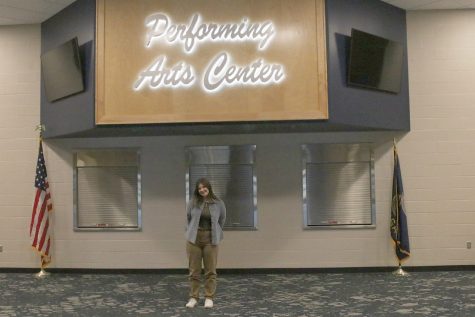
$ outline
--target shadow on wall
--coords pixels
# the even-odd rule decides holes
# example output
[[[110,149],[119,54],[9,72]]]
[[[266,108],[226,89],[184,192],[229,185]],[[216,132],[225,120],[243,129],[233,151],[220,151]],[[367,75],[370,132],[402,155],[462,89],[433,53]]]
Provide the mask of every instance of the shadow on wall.
[[[343,34],[335,33],[335,40],[338,53],[338,60],[340,71],[340,76],[342,85],[347,85],[348,71],[349,58],[350,51],[351,37]]]

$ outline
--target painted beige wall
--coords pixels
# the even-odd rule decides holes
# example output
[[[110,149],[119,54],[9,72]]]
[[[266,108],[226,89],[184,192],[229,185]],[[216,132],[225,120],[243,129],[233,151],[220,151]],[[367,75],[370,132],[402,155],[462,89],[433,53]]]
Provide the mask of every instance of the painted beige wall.
[[[389,216],[392,169],[392,133],[319,133],[315,134],[281,134],[159,137],[108,139],[73,139],[48,141],[45,152],[55,208],[55,225],[54,266],[77,268],[186,268],[183,233],[184,223],[184,146],[194,145],[257,144],[256,167],[258,182],[259,231],[226,233],[220,252],[220,266],[230,268],[297,267],[341,267],[390,266],[396,264],[389,235]],[[408,33],[412,131],[406,135],[398,135],[411,238],[412,256],[406,265],[475,265],[475,249],[466,250],[465,241],[475,242],[475,132],[473,125],[475,114],[475,90],[473,85],[475,74],[475,39],[475,11],[408,12]],[[0,27],[0,146],[0,171],[3,181],[0,185],[0,243],[4,249],[0,256],[0,267],[38,267],[38,260],[29,247],[27,229],[31,210],[33,174],[37,148],[34,129],[39,119],[39,26]],[[373,229],[312,231],[302,230],[300,144],[318,142],[357,142],[373,141],[375,153],[377,227]],[[142,148],[143,202],[143,232],[105,233],[72,232],[72,148],[132,146]],[[11,78],[17,78],[17,88],[13,89]],[[3,50],[4,43],[9,43],[12,49]],[[24,86],[25,78],[36,78]]]
[[[28,26],[0,26],[0,174],[1,178],[0,187],[0,244],[4,247],[0,255],[0,267],[15,267],[32,266],[36,258],[30,248],[27,232],[27,224],[31,216],[33,187],[35,164],[38,147],[35,126],[39,123],[40,105],[40,25],[30,25]]]
[[[475,86],[475,10],[438,10],[436,11],[414,11],[407,14],[411,119],[411,132],[400,142],[400,151],[405,177],[406,203],[410,210],[411,234],[413,249],[413,257],[410,264],[417,265],[432,265],[475,264],[475,249],[466,250],[466,241],[475,242]]]
[[[56,244],[55,249],[58,267],[113,267],[166,268],[187,267],[184,248],[185,198],[185,164],[184,147],[192,145],[257,144],[256,167],[258,183],[258,206],[259,210],[258,231],[226,231],[220,254],[221,267],[234,268],[275,267],[315,267],[385,265],[391,264],[391,245],[388,239],[388,214],[389,198],[383,196],[390,192],[390,168],[391,158],[384,143],[377,147],[376,156],[380,163],[377,169],[377,176],[378,190],[378,225],[376,229],[354,230],[306,231],[302,230],[300,144],[312,142],[342,142],[352,140],[371,140],[379,142],[375,134],[342,134],[254,135],[166,137],[89,140],[61,140],[49,142],[49,163],[52,186],[56,209]],[[143,232],[104,233],[72,232],[72,201],[72,149],[87,146],[102,147],[107,146],[114,147],[133,146],[142,148],[143,214]]]

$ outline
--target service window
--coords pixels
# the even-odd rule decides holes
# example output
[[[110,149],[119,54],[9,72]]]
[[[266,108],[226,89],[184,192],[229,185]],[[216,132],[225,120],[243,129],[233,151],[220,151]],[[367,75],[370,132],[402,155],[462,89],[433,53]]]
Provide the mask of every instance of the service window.
[[[227,211],[225,229],[246,230],[255,230],[257,227],[257,182],[254,170],[254,154],[256,147],[255,145],[235,145],[231,146],[195,146],[186,148],[187,171],[186,178],[186,201],[188,202],[192,197],[196,181],[200,178],[204,177],[209,180],[216,195],[225,202]]]
[[[92,149],[77,150],[74,154],[74,230],[93,230],[97,231],[108,230],[141,230],[141,190],[140,157],[138,149],[108,149],[102,150]]]
[[[362,143],[360,144],[310,144],[302,145],[303,167],[303,211],[304,225],[305,229],[318,228],[344,228],[375,227],[374,160],[370,144]]]

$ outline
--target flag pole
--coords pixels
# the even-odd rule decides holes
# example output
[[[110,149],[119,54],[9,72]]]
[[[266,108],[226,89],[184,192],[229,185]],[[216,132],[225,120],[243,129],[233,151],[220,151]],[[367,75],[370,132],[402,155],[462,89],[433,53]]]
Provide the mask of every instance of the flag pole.
[[[41,262],[40,267],[40,272],[39,272],[34,275],[38,278],[43,278],[50,274],[44,270],[43,257],[43,255],[42,254],[40,258]],[[43,132],[45,131],[45,126],[44,124],[40,124],[36,126],[35,131],[39,131],[39,141],[41,144]]]
[[[402,276],[404,277],[409,275],[409,273],[403,270],[402,266],[401,261],[402,260],[398,259],[398,269],[396,269],[393,273],[393,275],[398,276]],[[393,150],[395,156],[397,153],[397,148],[396,139],[394,136],[393,141]],[[397,211],[397,217],[396,222],[399,226],[399,206],[398,204],[396,205]],[[399,237],[399,233],[398,231],[398,235]]]

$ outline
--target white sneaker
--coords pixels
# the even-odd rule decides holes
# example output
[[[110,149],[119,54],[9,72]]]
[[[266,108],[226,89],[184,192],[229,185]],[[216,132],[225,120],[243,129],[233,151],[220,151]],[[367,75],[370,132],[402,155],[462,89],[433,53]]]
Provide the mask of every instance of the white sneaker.
[[[194,308],[196,306],[197,302],[198,301],[194,298],[190,298],[186,305],[184,305],[188,308]]]
[[[204,307],[207,308],[212,308],[213,306],[213,300],[209,298],[206,298],[205,300]]]

